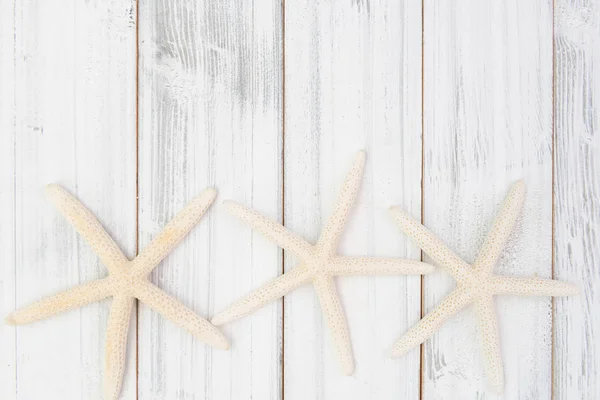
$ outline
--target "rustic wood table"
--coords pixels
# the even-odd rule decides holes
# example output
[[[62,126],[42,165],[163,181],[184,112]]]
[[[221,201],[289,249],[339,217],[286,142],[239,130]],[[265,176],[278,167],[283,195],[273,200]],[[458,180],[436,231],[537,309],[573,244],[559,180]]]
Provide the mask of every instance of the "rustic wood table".
[[[133,258],[189,200],[211,185],[219,190],[217,201],[190,235],[152,274],[152,281],[207,319],[242,295],[295,265],[297,260],[228,214],[220,202],[233,199],[280,221],[309,240],[315,240],[330,211],[355,152],[365,148],[368,158],[362,190],[339,249],[342,254],[421,258],[421,252],[392,221],[387,210],[393,204],[408,210],[467,260],[472,262],[511,183],[524,178],[528,188],[524,212],[496,270],[500,273],[552,277],[580,284],[581,296],[564,299],[501,297],[497,301],[506,384],[503,398],[487,387],[472,310],[463,311],[423,345],[396,361],[388,357],[393,342],[451,290],[455,282],[441,271],[427,277],[350,277],[336,279],[353,342],[356,370],[352,377],[342,376],[313,288],[305,287],[222,329],[233,345],[230,351],[213,350],[141,304],[134,313],[122,399],[204,399],[599,399],[600,391],[600,2],[567,0],[422,0],[224,0],[220,1],[146,0],[0,0],[0,310],[2,316],[41,297],[105,275],[107,271],[73,229],[44,198],[44,184],[58,182],[73,193],[96,214],[127,255]],[[24,327],[0,326],[0,399],[101,399],[108,300]]]

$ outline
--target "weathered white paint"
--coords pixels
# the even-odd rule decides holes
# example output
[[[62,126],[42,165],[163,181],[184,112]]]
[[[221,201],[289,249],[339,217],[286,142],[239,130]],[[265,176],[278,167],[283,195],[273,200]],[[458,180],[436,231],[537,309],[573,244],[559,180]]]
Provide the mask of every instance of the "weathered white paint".
[[[495,272],[508,274],[551,276],[552,268],[552,1],[541,0],[522,2],[513,0],[506,2],[472,0],[457,2],[425,2],[424,17],[424,223],[467,261],[473,261],[509,187],[515,180],[524,179],[528,189],[523,215]],[[551,300],[547,298],[520,298],[507,296],[496,299],[506,385],[504,395],[506,399],[547,399],[551,397],[551,365],[552,337]],[[472,309],[467,309],[450,321],[429,341],[424,344],[423,393],[425,399],[496,398],[487,385]],[[454,284],[448,276],[440,273],[424,279],[425,312],[433,308],[449,291]]]
[[[100,219],[128,255],[133,256],[135,245],[135,1],[98,2],[18,1],[13,12],[2,13],[2,31],[12,30],[15,54],[4,54],[4,34],[2,43],[3,99],[2,112],[2,155],[14,150],[14,175],[10,176],[3,170],[1,183],[3,196],[3,223],[15,222],[14,240],[15,252],[13,261],[10,251],[2,255],[3,270],[10,264],[17,275],[9,282],[3,281],[3,285],[10,285],[16,304],[9,303],[1,309],[23,306],[44,296],[105,275],[106,271],[88,247],[44,198],[44,185],[50,182],[59,182],[81,199]],[[7,377],[13,389],[7,399],[76,398],[101,399],[104,342],[108,312],[107,302],[102,302],[45,321],[18,328],[2,328],[8,335],[2,346],[15,346],[16,360],[2,350],[2,364],[13,364]],[[135,399],[135,324],[130,343],[131,348],[123,399]],[[12,102],[4,90],[4,82],[14,87]],[[16,346],[7,330],[17,333]],[[11,211],[10,201],[17,206]]]
[[[420,257],[418,249],[407,241],[390,219],[387,210],[392,204],[400,204],[416,214],[420,211],[421,139],[421,65],[421,8],[418,2],[379,1],[369,2],[329,2],[293,1],[285,4],[285,225],[313,242],[330,213],[355,153],[364,148],[367,152],[367,165],[361,191],[340,246],[339,254]],[[353,277],[335,279],[348,321],[356,365],[354,376],[347,377],[340,374],[332,343],[313,289],[308,285],[285,297],[284,356],[284,391],[286,399],[332,399],[336,398],[419,399],[419,357],[417,353],[400,360],[390,360],[389,352],[395,338],[419,319],[420,310],[420,277]],[[292,255],[285,254],[285,271],[294,267],[297,261]]]
[[[421,80],[421,2],[404,1],[227,1],[223,2],[139,1],[139,147],[136,154],[136,1],[0,1],[0,311],[3,315],[36,299],[105,274],[105,268],[43,197],[43,184],[54,181],[63,184],[93,210],[129,256],[135,255],[137,217],[142,248],[185,203],[207,186],[216,186],[220,196],[196,229],[153,274],[154,281],[205,318],[282,271],[282,254],[274,245],[227,214],[219,202],[232,198],[278,220],[313,241],[329,214],[355,151],[365,148],[369,154],[362,190],[339,253],[419,257],[421,252],[391,223],[386,207],[399,204],[418,218],[421,212],[421,144],[424,139],[424,223],[466,258],[472,261],[511,182],[524,177],[529,188],[524,215],[497,272],[550,276],[552,269],[552,155],[554,151],[555,278],[581,283],[581,297],[555,300],[553,333],[549,299],[501,298],[497,303],[506,376],[505,398],[599,398],[598,291],[600,177],[598,127],[600,7],[593,2],[557,0],[555,12],[555,133],[552,141],[552,1],[498,1],[424,2],[424,76]],[[271,305],[223,328],[233,345],[229,352],[212,350],[144,307],[139,313],[139,399],[260,399],[407,398],[496,398],[487,390],[472,314],[464,312],[424,346],[424,365],[420,366],[419,349],[396,361],[388,358],[391,343],[419,318],[421,292],[418,277],[349,277],[336,280],[352,334],[356,371],[352,377],[342,377],[313,290],[306,287]],[[0,325],[0,399],[101,399],[107,301],[18,329]],[[442,272],[424,280],[425,312],[439,302],[453,284]],[[136,327],[133,323],[123,399],[136,399]],[[136,217],[136,159],[139,155],[139,206]],[[424,138],[421,134],[421,83],[424,87]],[[297,261],[285,254],[286,270]]]
[[[281,118],[282,76],[281,9],[278,1],[185,2],[170,0],[143,2],[140,6],[140,49],[139,202],[140,248],[144,247],[170,218],[206,186],[218,188],[217,201],[187,238],[153,273],[154,282],[208,319],[240,296],[281,272],[281,254],[277,248],[229,215],[220,204],[224,199],[233,199],[277,219],[282,216],[282,125]],[[275,302],[254,314],[222,328],[233,345],[228,352],[210,349],[142,305],[139,317],[139,399],[276,399],[281,397],[281,302]]]
[[[15,123],[15,95],[16,85],[14,84],[16,71],[14,60],[15,50],[15,38],[14,34],[15,20],[15,2],[0,1],[0,58],[0,322],[4,316],[13,311],[15,306],[15,209],[14,176],[15,166],[14,157]],[[0,399],[14,399],[16,388],[16,372],[17,368],[16,359],[16,332],[14,328],[0,323]]]
[[[554,398],[559,399],[600,398],[600,320],[598,316],[600,305],[600,116],[599,110],[600,96],[600,4],[596,2],[585,2],[560,0],[556,2],[555,19],[555,144],[556,148],[555,157],[555,278],[579,282],[582,291],[579,297],[557,301],[555,305]]]

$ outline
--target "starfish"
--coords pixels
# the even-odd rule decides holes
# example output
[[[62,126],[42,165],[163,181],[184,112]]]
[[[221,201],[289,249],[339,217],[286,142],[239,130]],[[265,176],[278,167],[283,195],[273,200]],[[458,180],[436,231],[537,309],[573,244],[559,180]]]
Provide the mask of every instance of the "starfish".
[[[314,287],[335,345],[340,365],[344,374],[349,375],[355,370],[348,328],[337,293],[333,277],[340,275],[372,275],[419,274],[432,272],[433,266],[418,261],[387,258],[347,257],[336,255],[336,248],[349,213],[357,195],[365,162],[365,152],[359,152],[345,181],[337,204],[316,245],[312,245],[280,224],[236,203],[230,201],[224,202],[229,211],[287,251],[289,251],[302,261],[299,265],[235,302],[212,319],[213,324],[220,325],[244,316],[266,304],[285,295],[303,284],[312,283]]]
[[[112,296],[113,298],[108,323],[106,343],[104,392],[106,399],[117,399],[121,390],[126,356],[126,348],[130,317],[136,298],[209,345],[221,349],[228,349],[229,345],[227,340],[218,329],[151,283],[148,278],[149,273],[170,253],[175,246],[194,226],[212,203],[216,195],[215,189],[207,189],[187,205],[143,251],[133,260],[128,260],[97,219],[79,201],[58,185],[48,185],[46,191],[50,200],[86,241],[108,269],[110,276],[80,285],[32,304],[9,315],[6,319],[7,324],[20,325],[36,321]]]
[[[457,286],[435,309],[430,312],[395,343],[392,353],[394,357],[402,356],[412,348],[421,344],[435,333],[445,321],[470,304],[474,304],[478,330],[485,358],[485,369],[492,388],[500,394],[503,390],[503,368],[500,349],[496,315],[494,310],[493,295],[547,296],[565,296],[577,294],[579,290],[576,286],[556,280],[533,277],[504,276],[493,274],[493,269],[508,239],[523,205],[525,193],[525,186],[523,182],[517,182],[511,189],[474,264],[470,266],[458,256],[433,234],[422,225],[395,206],[390,209],[393,217],[408,236],[412,237],[423,250],[438,264],[455,278]]]

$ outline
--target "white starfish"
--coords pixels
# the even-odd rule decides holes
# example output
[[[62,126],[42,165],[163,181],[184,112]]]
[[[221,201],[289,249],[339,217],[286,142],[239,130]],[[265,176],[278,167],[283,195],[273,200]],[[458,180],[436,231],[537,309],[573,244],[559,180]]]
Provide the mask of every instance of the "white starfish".
[[[106,342],[104,390],[106,399],[117,399],[121,390],[126,356],[126,346],[131,312],[136,298],[209,345],[221,349],[228,349],[229,345],[227,340],[218,329],[151,283],[148,279],[148,275],[192,228],[212,203],[216,195],[215,189],[207,189],[184,208],[146,248],[132,261],[128,260],[91,212],[84,207],[81,203],[58,185],[48,185],[47,192],[49,199],[87,242],[110,272],[108,277],[80,285],[32,304],[9,315],[5,321],[10,324],[18,325],[29,323],[112,296],[113,298],[108,324]]]
[[[421,248],[437,263],[456,279],[457,287],[433,310],[422,319],[397,341],[393,349],[393,357],[401,356],[414,347],[419,345],[435,333],[446,320],[471,303],[474,304],[478,328],[486,361],[486,371],[492,387],[501,394],[503,388],[503,369],[499,343],[497,324],[493,300],[493,295],[512,294],[527,296],[564,296],[577,294],[578,290],[575,286],[559,281],[534,277],[522,277],[494,275],[492,270],[497,261],[512,230],[524,202],[525,186],[523,182],[517,182],[510,191],[474,264],[471,266],[460,258],[425,227],[396,207],[391,208],[392,215],[406,234],[414,239]]]
[[[348,375],[354,371],[354,364],[348,328],[336,290],[333,277],[338,275],[415,274],[429,273],[433,270],[432,266],[418,261],[387,258],[345,257],[336,255],[337,245],[349,213],[358,192],[366,157],[364,152],[359,152],[343,186],[338,202],[316,245],[312,245],[280,224],[234,202],[224,202],[230,211],[248,224],[284,249],[291,252],[301,260],[301,264],[290,271],[278,277],[234,303],[213,318],[211,322],[217,326],[246,315],[264,305],[283,296],[299,286],[311,282],[314,286],[337,350],[339,361],[343,372]]]

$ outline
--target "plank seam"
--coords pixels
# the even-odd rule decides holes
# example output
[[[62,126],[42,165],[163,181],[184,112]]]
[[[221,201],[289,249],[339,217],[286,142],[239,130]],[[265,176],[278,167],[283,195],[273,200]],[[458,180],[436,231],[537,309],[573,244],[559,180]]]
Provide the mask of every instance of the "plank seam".
[[[425,210],[424,206],[425,164],[425,146],[424,123],[424,44],[425,16],[424,4],[425,0],[421,0],[421,224],[424,224],[425,220],[424,215]],[[419,400],[423,400],[423,388],[424,366],[424,342],[419,347],[419,386],[418,388]],[[420,318],[424,318],[424,276],[420,275]],[[424,262],[424,253],[421,249],[420,254],[420,260]]]
[[[552,182],[551,229],[551,278],[555,279],[555,217],[556,213],[555,208],[555,200],[556,178],[555,170],[556,166],[556,143],[555,120],[555,106],[556,102],[555,91],[556,67],[555,58],[556,58],[555,35],[556,22],[555,18],[556,8],[556,0],[553,0],[552,5],[552,112],[551,116],[552,158],[552,171],[551,178]],[[555,298],[551,296],[551,379],[550,386],[551,400],[555,399],[555,320]]]
[[[281,95],[282,120],[281,125],[282,131],[281,154],[281,162],[282,174],[281,183],[282,187],[281,198],[282,209],[281,213],[282,225],[285,226],[285,126],[285,107],[286,103],[285,92],[285,21],[285,0],[281,0],[281,43],[282,64],[281,73],[282,73],[281,80],[282,84]],[[281,301],[281,336],[282,340],[281,349],[281,360],[280,364],[281,372],[281,400],[285,400],[285,294]],[[285,249],[282,248],[281,255],[281,274],[285,274]]]
[[[137,256],[139,252],[139,67],[140,69],[139,60],[139,12],[140,0],[134,0],[136,5],[135,26],[135,83],[135,154],[135,225],[135,255]],[[139,308],[140,301],[136,298],[135,302],[136,316],[136,333],[135,358],[136,362],[135,371],[135,399],[139,400]]]

